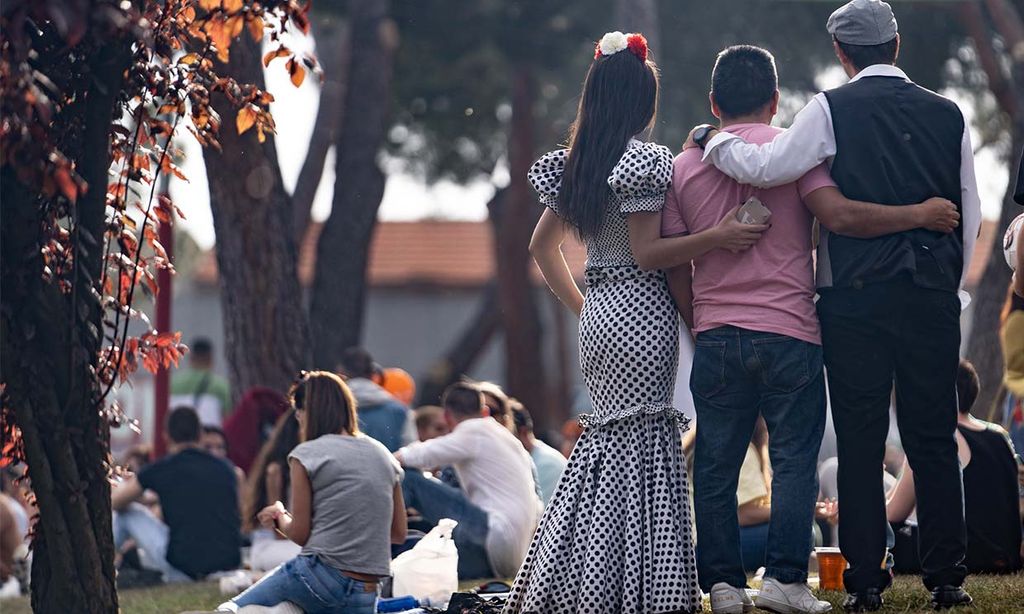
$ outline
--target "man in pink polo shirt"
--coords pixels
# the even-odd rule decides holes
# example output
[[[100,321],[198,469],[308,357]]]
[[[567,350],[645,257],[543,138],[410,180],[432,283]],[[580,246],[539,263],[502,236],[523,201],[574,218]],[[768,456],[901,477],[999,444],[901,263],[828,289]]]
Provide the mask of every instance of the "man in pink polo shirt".
[[[698,232],[712,227],[753,196],[771,211],[770,227],[750,249],[736,253],[720,249],[709,252],[692,263],[668,272],[669,283],[686,324],[695,332],[695,353],[690,383],[698,416],[694,472],[698,575],[702,589],[711,594],[712,612],[740,612],[750,603],[744,592],[747,572],[766,566],[764,587],[756,599],[757,607],[782,612],[827,612],[832,606],[813,597],[806,585],[817,484],[816,460],[824,427],[826,406],[820,330],[814,304],[813,225],[815,214],[833,231],[855,237],[870,237],[923,226],[950,231],[959,217],[953,204],[939,199],[904,207],[891,207],[845,200],[823,164],[795,182],[766,190],[740,184],[701,160],[700,149],[690,149],[677,156],[663,214],[662,234],[668,236]],[[769,125],[779,104],[774,58],[766,50],[749,46],[730,47],[719,54],[712,76],[711,106],[723,129],[753,143],[770,142],[780,130]],[[738,526],[737,481],[759,412],[768,424],[772,466],[771,503],[755,502],[759,510],[745,510],[745,527]]]

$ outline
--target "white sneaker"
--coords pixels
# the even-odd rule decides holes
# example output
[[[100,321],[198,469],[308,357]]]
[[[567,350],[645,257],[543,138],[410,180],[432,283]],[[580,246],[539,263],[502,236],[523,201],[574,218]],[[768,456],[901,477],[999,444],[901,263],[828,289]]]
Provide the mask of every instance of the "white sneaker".
[[[745,589],[733,587],[725,582],[718,582],[712,588],[710,594],[711,609],[713,614],[744,614],[752,611],[754,606]]]
[[[822,614],[832,609],[831,604],[825,601],[818,600],[811,592],[808,586],[804,583],[784,584],[773,578],[766,578],[759,593],[754,602],[758,608],[779,614]]]

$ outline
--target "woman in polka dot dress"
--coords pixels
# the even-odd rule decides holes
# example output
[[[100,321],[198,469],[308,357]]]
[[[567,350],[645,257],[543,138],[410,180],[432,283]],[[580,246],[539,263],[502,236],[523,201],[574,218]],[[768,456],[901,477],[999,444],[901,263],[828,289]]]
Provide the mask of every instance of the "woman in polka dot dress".
[[[567,469],[547,509],[511,591],[505,613],[636,613],[695,612],[702,608],[696,576],[686,470],[681,450],[680,429],[686,430],[688,420],[671,405],[678,360],[678,315],[661,269],[680,265],[716,247],[733,247],[746,230],[731,216],[706,233],[663,239],[660,235],[660,213],[671,178],[672,156],[667,148],[633,138],[648,131],[654,120],[658,87],[657,68],[648,58],[644,36],[614,32],[602,37],[586,79],[577,117],[570,132],[569,147],[546,154],[530,168],[529,177],[546,208],[531,240],[531,250],[549,285],[562,302],[580,316],[580,351],[582,368],[595,411],[581,419],[585,429],[570,458]],[[580,293],[559,247],[572,229],[587,243],[586,298]]]

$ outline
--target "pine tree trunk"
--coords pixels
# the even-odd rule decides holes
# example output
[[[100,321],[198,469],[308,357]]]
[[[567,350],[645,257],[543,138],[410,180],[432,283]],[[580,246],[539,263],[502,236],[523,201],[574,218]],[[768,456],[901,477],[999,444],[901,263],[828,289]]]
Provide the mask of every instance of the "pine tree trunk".
[[[1002,235],[1012,219],[1021,212],[1020,208],[1012,199],[1015,188],[1016,173],[1014,163],[1024,144],[1024,126],[1019,122],[1014,122],[1008,183],[999,220],[996,226],[996,236],[989,251],[989,258],[981,279],[973,294],[973,314],[966,354],[974,364],[981,380],[981,390],[974,406],[979,416],[991,416],[992,407],[1001,386],[1004,368],[1000,337],[1000,315],[1006,300],[1012,272],[1007,265],[1003,254]]]
[[[259,143],[254,128],[239,137],[234,120],[237,110],[219,93],[214,99],[213,106],[222,118],[219,137],[224,153],[207,148],[204,157],[210,188],[210,198],[216,235],[216,248],[225,332],[225,348],[233,394],[236,398],[254,385],[267,386],[283,392],[287,389],[299,369],[308,366],[309,335],[297,275],[297,252],[292,230],[292,203],[283,186],[273,136],[269,134],[263,144]],[[259,46],[244,34],[232,46],[225,74],[235,77],[241,83],[252,83],[263,89],[264,81]]]
[[[507,197],[491,209],[490,215],[494,224],[498,293],[505,348],[507,392],[521,401],[532,415],[538,432],[544,432],[556,426],[557,414],[552,406],[542,347],[542,326],[531,274],[532,265],[528,249],[530,238],[541,211],[527,180],[527,172],[534,158],[533,117],[535,87],[531,67],[521,64],[514,70],[512,92],[512,116],[509,140],[510,181]]]
[[[293,230],[297,245],[301,245],[307,231],[314,199],[322,179],[327,154],[335,139],[343,108],[346,78],[348,46],[348,24],[338,22],[335,16],[314,20],[313,29],[317,47],[317,57],[325,78],[321,86],[318,108],[308,149],[292,195],[294,214]]]
[[[319,238],[314,283],[310,308],[310,321],[313,337],[315,367],[327,369],[335,369],[344,350],[360,342],[367,289],[368,253],[385,184],[385,178],[377,162],[387,128],[394,54],[398,41],[397,27],[388,16],[390,3],[385,0],[372,2],[353,0],[350,4],[350,47],[344,110],[335,146],[336,158],[336,175],[332,210]]]
[[[11,167],[3,166],[0,193],[3,204],[2,245],[2,320],[0,324],[0,369],[4,374],[3,404],[12,409],[23,439],[28,475],[39,506],[32,571],[32,609],[38,613],[79,612],[93,614],[117,612],[110,490],[107,474],[109,427],[98,410],[99,386],[93,375],[101,343],[102,309],[91,288],[97,288],[103,264],[107,174],[111,161],[109,148],[111,120],[130,55],[130,47],[114,39],[83,62],[81,88],[69,87],[76,94],[60,113],[56,131],[66,137],[63,147],[91,188],[76,201],[77,223],[74,228],[76,269],[73,293],[62,293],[54,284],[44,282],[39,229],[44,227],[45,208],[36,185],[22,185]]]

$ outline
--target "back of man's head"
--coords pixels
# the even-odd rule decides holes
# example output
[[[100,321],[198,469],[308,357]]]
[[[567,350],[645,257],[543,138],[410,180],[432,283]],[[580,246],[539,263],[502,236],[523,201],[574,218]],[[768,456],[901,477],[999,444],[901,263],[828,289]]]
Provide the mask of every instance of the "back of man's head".
[[[712,74],[712,98],[725,120],[749,116],[765,110],[772,102],[778,87],[778,80],[774,57],[765,49],[749,45],[738,45],[727,48],[719,53]]]
[[[169,414],[167,418],[167,435],[173,443],[178,444],[198,443],[202,429],[197,412],[192,407],[184,406],[180,406],[173,409]]]
[[[190,364],[195,366],[206,367],[212,365],[213,359],[213,345],[211,340],[205,337],[194,338],[189,346],[189,354]]]
[[[485,403],[482,392],[475,385],[460,382],[450,385],[445,391],[442,398],[442,404],[445,410],[457,419],[464,419],[482,416]]]
[[[341,358],[340,367],[346,377],[351,378],[359,378],[372,379],[374,374],[375,368],[374,361],[370,353],[365,349],[361,347],[350,347],[344,351]]]
[[[534,428],[532,418],[529,412],[519,400],[514,398],[509,398],[509,405],[517,432],[528,433],[532,433]]]
[[[973,364],[969,361],[961,358],[958,368],[956,380],[956,387],[958,399],[958,409],[961,414],[969,414],[980,392],[980,380],[977,372]]]

